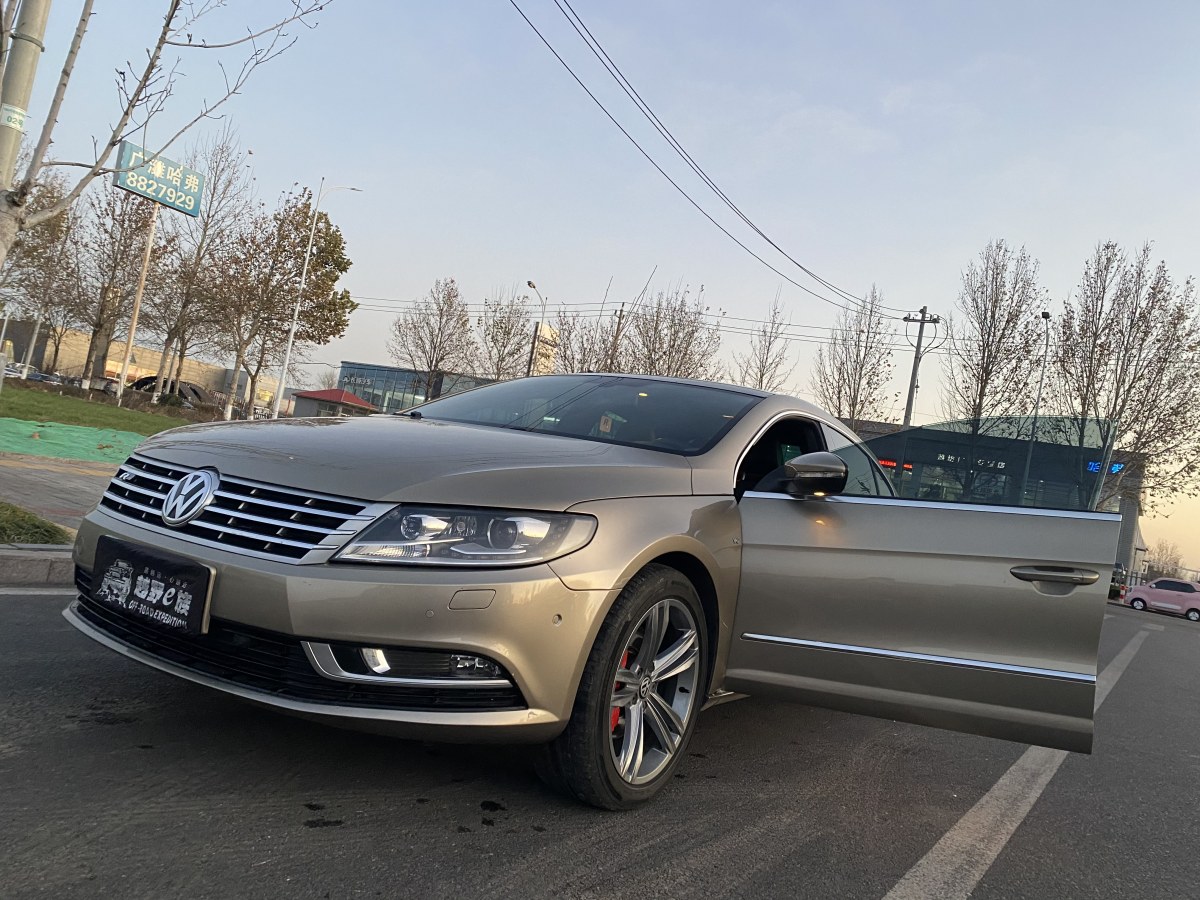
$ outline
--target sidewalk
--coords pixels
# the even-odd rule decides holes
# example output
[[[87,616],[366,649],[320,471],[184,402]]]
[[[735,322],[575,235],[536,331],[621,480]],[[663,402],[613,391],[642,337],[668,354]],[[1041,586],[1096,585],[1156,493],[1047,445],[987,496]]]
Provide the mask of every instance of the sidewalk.
[[[97,503],[117,469],[118,464],[0,453],[0,498],[73,531],[77,529],[83,516]]]
[[[77,529],[83,516],[96,504],[117,469],[115,464],[0,453],[0,498],[73,531]],[[74,580],[70,545],[22,545],[0,544],[0,586],[67,586]]]

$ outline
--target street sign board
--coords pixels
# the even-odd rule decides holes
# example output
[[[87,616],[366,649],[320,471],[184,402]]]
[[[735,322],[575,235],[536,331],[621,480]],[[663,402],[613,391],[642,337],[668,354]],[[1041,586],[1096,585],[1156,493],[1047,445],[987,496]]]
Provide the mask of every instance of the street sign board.
[[[116,186],[154,201],[160,204],[194,217],[199,215],[205,176],[165,157],[149,154],[139,145],[126,141],[120,144],[114,182]]]

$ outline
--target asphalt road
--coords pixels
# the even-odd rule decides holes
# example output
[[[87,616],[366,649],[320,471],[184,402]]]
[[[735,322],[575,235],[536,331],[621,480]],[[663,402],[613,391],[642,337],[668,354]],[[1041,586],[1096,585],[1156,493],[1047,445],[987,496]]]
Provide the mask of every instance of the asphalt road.
[[[77,530],[81,519],[97,502],[118,468],[117,464],[32,456],[20,454],[0,453],[0,498],[37,514],[57,524]]]
[[[523,750],[429,745],[361,735],[277,715],[142,667],[78,635],[58,614],[68,598],[0,591],[0,892],[5,897],[481,897],[838,897],[1102,898],[1199,896],[1200,724],[1200,628],[1180,620],[1111,607],[1103,635],[1101,693],[1109,692],[1097,715],[1096,751],[1091,757],[1034,751],[1020,745],[777,703],[742,701],[706,711],[676,783],[652,804],[632,813],[602,813],[559,798],[539,785]]]

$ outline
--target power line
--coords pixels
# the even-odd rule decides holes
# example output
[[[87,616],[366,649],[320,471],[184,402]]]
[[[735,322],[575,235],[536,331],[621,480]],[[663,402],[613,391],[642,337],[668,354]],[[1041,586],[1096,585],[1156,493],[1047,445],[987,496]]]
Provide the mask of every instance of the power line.
[[[352,295],[351,299],[358,301],[374,301],[358,303],[358,310],[398,314],[415,311],[419,308],[420,300]],[[754,336],[758,334],[758,330],[752,330],[747,326],[772,324],[769,320],[704,312],[696,314],[710,321],[725,333]],[[567,309],[570,318],[593,319],[618,316],[618,310],[613,306],[596,301],[559,302],[559,310]],[[789,322],[780,326],[784,333],[800,330],[812,331],[831,336],[845,330],[838,327]],[[486,304],[479,302],[465,302],[466,307],[472,315],[486,313]],[[924,355],[940,350],[947,342],[945,337],[941,337],[923,351]],[[888,347],[907,351],[912,349],[912,343],[904,344],[894,340],[901,335],[893,335]],[[984,339],[963,337],[958,339],[959,343],[985,343]],[[378,303],[395,304],[391,305],[375,305]],[[740,323],[730,325],[724,323]]]
[[[689,153],[651,108],[598,41],[568,0],[553,0],[556,6],[605,69],[681,159],[688,165],[731,211],[765,241],[785,258],[810,277],[860,308],[867,308],[863,299],[826,280],[793,257],[769,236],[736,205]],[[906,312],[901,309],[880,304],[880,308],[898,312]]]
[[[587,95],[657,171],[699,212],[715,227],[747,253],[767,268],[792,285],[819,300],[846,312],[859,313],[859,308],[850,308],[811,289],[792,278],[766,260],[728,230],[710,214],[681,186],[669,175],[613,115],[586,85],[514,0],[508,1],[557,60]],[[890,316],[886,318],[897,319],[899,317]]]

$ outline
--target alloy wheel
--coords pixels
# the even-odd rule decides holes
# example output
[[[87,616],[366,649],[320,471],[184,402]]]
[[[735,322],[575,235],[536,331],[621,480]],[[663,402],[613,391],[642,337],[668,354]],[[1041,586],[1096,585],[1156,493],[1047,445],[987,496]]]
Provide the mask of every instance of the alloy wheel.
[[[651,781],[668,766],[679,749],[696,706],[696,690],[700,676],[700,646],[696,620],[686,604],[681,599],[667,598],[655,603],[639,620],[619,657],[610,706],[611,755],[618,775],[630,785],[640,785]]]

